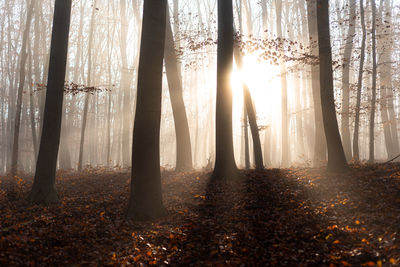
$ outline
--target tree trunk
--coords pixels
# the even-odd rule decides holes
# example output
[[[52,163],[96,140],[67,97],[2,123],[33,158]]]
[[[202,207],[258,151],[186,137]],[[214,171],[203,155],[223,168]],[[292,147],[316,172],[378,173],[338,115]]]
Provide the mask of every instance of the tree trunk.
[[[218,0],[218,38],[217,61],[217,86],[216,109],[216,153],[214,170],[211,179],[231,179],[238,176],[238,172],[234,156],[232,128],[232,94],[230,86],[230,76],[232,71],[233,55],[233,11],[232,0]]]
[[[21,118],[22,98],[23,94],[23,90],[25,83],[25,70],[27,58],[27,44],[29,36],[31,22],[32,20],[33,9],[34,5],[33,6],[34,1],[31,1],[28,8],[25,27],[22,39],[21,54],[20,58],[21,58],[20,66],[18,92],[17,90],[17,95],[16,112],[14,125],[13,142],[11,161],[11,175],[14,176],[17,174],[19,150],[19,137]]]
[[[362,33],[362,39],[360,57],[360,63],[358,77],[357,90],[355,116],[355,122],[353,138],[353,158],[355,161],[359,161],[359,123],[360,115],[361,97],[361,93],[363,77],[363,74],[365,55],[366,29],[365,24],[364,12],[363,1],[365,0],[360,0],[360,13]]]
[[[256,116],[256,112],[254,108],[250,91],[247,85],[242,81],[243,85],[244,101],[246,112],[245,112],[249,120],[251,131],[253,143],[254,161],[255,161],[256,169],[263,169],[264,167],[262,152],[260,138],[259,133]],[[234,55],[236,63],[239,69],[242,69],[242,59],[237,45],[234,49]],[[246,123],[247,125],[247,120]]]
[[[311,76],[312,74],[311,83],[312,91],[314,108],[315,126],[315,142],[314,147],[313,166],[320,166],[322,162],[326,160],[326,148],[327,146],[324,131],[320,91],[319,72],[320,74],[319,66],[315,64],[311,66]],[[314,56],[318,57],[318,39],[317,18],[316,14],[317,10],[317,0],[307,0],[307,15],[309,35],[311,49],[310,53]]]
[[[383,64],[381,68],[381,78],[380,80],[382,89],[387,92],[387,109],[389,117],[389,126],[390,126],[392,154],[390,158],[397,156],[400,152],[398,136],[397,123],[396,115],[394,109],[394,101],[392,86],[392,59],[393,43],[394,45],[393,38],[392,15],[392,7],[389,1],[384,1],[385,9],[385,16],[383,20],[386,25],[383,25],[385,30],[384,31],[385,36],[389,36],[385,40],[388,46],[383,49],[383,54],[381,58]]]
[[[325,0],[318,0],[317,16],[318,26],[319,56],[320,54],[320,88],[323,120],[328,150],[328,171],[340,172],[347,171],[348,168],[339,132],[336,115],[334,99],[333,76],[331,48],[329,22],[329,3]]]
[[[289,148],[289,118],[288,111],[287,88],[287,80],[286,73],[287,75],[286,65],[282,57],[279,60],[281,81],[282,101],[282,145],[281,143],[282,151],[282,156],[281,165],[284,167],[288,167],[290,162],[289,157],[290,157]],[[276,20],[277,32],[278,40],[283,42],[282,23],[283,23],[282,18],[282,2],[279,0],[275,0],[276,16]],[[283,50],[283,45],[280,52],[282,56],[284,52]]]
[[[86,127],[87,121],[87,117],[89,105],[89,98],[90,94],[88,92],[85,96],[84,107],[82,119],[82,124],[80,142],[79,154],[78,167],[78,171],[82,170],[84,150],[85,138]],[[92,11],[90,29],[89,37],[88,50],[88,74],[87,79],[86,86],[91,86],[91,78],[92,58],[92,51],[93,37],[94,27],[95,13],[97,0],[94,0]]]
[[[172,108],[174,118],[176,138],[176,171],[187,171],[192,169],[192,157],[190,135],[188,123],[183,96],[183,90],[181,80],[180,68],[178,68],[178,64],[176,56],[172,31],[168,11],[167,12],[166,30],[165,51],[165,65]]]
[[[370,117],[369,138],[369,163],[373,163],[375,158],[374,155],[375,151],[374,142],[375,138],[374,137],[375,120],[376,98],[376,78],[377,74],[376,53],[376,5],[375,0],[371,0],[372,14],[372,30],[371,28],[372,34],[372,67],[373,65],[372,72],[372,88],[371,111]]]
[[[129,151],[130,143],[130,112],[131,108],[130,97],[132,76],[128,66],[127,57],[127,41],[128,23],[125,10],[126,10],[126,0],[121,0],[121,30],[120,43],[121,41],[120,49],[122,65],[121,76],[121,89],[123,93],[123,97],[122,106],[123,104],[122,113],[122,167],[129,167],[131,159]]]
[[[53,26],[51,44],[50,60],[43,123],[43,127],[36,168],[34,182],[29,197],[30,202],[47,203],[57,202],[58,198],[55,186],[55,179],[57,163],[57,158],[60,140],[60,135],[62,120],[62,108],[66,67],[71,8],[71,0],[56,0],[54,10]]]
[[[346,39],[345,40],[345,48],[343,58],[342,83],[342,107],[341,128],[341,132],[342,136],[343,146],[347,160],[350,160],[352,155],[351,146],[349,116],[350,111],[349,107],[350,103],[350,64],[353,46],[353,42],[355,31],[356,4],[356,0],[349,0],[350,13],[349,14],[349,26]]]
[[[243,137],[244,145],[244,155],[245,169],[249,169],[250,167],[250,163],[249,146],[248,127],[247,113],[245,100],[244,99],[243,112],[243,127],[244,139]],[[243,92],[244,94],[244,91]]]
[[[162,199],[160,167],[160,152],[159,154],[162,86],[162,77],[166,22],[167,0],[144,0],[140,56],[139,61],[137,96],[137,101],[133,134],[131,192],[127,213],[127,217],[137,220],[146,220],[155,218],[161,216],[166,213]]]

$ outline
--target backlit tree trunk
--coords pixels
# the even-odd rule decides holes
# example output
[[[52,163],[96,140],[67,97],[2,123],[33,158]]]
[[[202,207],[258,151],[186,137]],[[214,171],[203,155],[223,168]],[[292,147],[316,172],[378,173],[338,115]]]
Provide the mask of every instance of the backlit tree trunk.
[[[322,110],[323,120],[328,150],[328,171],[342,172],[348,170],[348,168],[339,132],[335,108],[334,97],[333,78],[332,61],[329,24],[329,3],[325,0],[318,0],[317,16],[318,26],[319,55],[320,61],[320,86]]]
[[[186,171],[192,169],[192,157],[190,135],[188,123],[183,96],[183,91],[181,79],[180,68],[179,69],[175,50],[174,43],[170,21],[168,13],[167,12],[165,51],[165,65],[172,108],[174,119],[176,138],[176,171]]]
[[[56,0],[54,10],[53,26],[51,44],[50,60],[44,112],[43,125],[34,181],[29,197],[29,201],[41,203],[49,203],[56,202],[58,198],[55,186],[55,179],[57,163],[57,157],[59,148],[62,119],[63,95],[68,46],[68,39],[70,22],[71,4],[71,0]]]
[[[230,85],[230,76],[232,71],[233,55],[233,11],[232,0],[218,0],[218,38],[217,61],[217,86],[216,109],[216,153],[214,170],[212,175],[212,179],[230,179],[238,175],[237,167],[234,156],[233,146],[232,123],[232,93]]]
[[[326,146],[327,148],[326,140],[324,135],[324,131],[322,115],[319,75],[320,71],[318,65],[313,65],[310,67],[312,76],[311,83],[312,91],[314,108],[315,126],[315,140],[313,161],[313,165],[318,166],[326,159]],[[316,13],[317,11],[317,0],[307,0],[307,17],[308,23],[309,37],[311,45],[311,55],[318,56],[318,40],[317,17]]]
[[[161,107],[163,64],[165,37],[167,2],[166,0],[146,0],[144,3],[140,53],[138,75],[137,100],[133,134],[131,192],[127,213],[127,217],[137,220],[146,220],[155,218],[161,216],[166,213],[162,199],[160,167],[160,155],[159,151],[160,135]]]

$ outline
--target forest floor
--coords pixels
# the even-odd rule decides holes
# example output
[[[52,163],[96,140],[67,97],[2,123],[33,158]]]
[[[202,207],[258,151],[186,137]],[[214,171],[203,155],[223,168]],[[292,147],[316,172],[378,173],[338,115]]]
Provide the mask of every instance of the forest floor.
[[[10,178],[1,177],[0,192],[0,265],[63,266],[97,265],[172,266],[259,266],[278,265],[301,266],[400,266],[400,163],[381,165],[354,165],[348,174],[329,174],[322,168],[269,169],[264,171],[242,171],[241,179],[224,182],[209,182],[210,173],[200,172],[177,173],[164,171],[162,177],[164,203],[170,214],[153,222],[134,222],[125,220],[124,213],[128,202],[130,178],[129,171],[105,169],[88,169],[81,173],[59,171],[57,175],[57,187],[61,203],[44,207],[30,204],[25,200],[32,182],[32,176],[18,178],[18,198],[9,198],[7,192],[12,184]]]

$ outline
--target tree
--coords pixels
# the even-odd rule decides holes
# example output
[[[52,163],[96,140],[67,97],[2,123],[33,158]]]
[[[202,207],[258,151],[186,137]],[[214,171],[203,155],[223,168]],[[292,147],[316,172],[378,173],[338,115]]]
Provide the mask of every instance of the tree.
[[[122,167],[129,167],[131,159],[129,154],[130,134],[130,124],[129,120],[130,116],[131,104],[129,100],[130,96],[130,92],[132,77],[132,73],[129,69],[128,63],[127,48],[128,22],[126,14],[126,0],[120,0],[121,10],[121,33],[120,38],[121,46],[120,44],[121,62],[121,87],[123,96],[122,105]]]
[[[376,98],[376,82],[377,74],[376,51],[376,5],[375,0],[371,0],[372,14],[372,30],[371,28],[372,34],[372,58],[373,64],[372,62],[373,67],[372,72],[372,89],[371,110],[370,119],[369,140],[369,162],[372,163],[374,162],[374,132],[375,120]]]
[[[362,33],[362,40],[361,47],[359,68],[357,88],[356,104],[355,115],[355,122],[353,138],[353,159],[358,162],[359,158],[359,146],[358,148],[359,143],[358,138],[359,140],[359,125],[360,115],[361,97],[361,93],[363,77],[363,73],[365,56],[366,30],[364,14],[363,0],[360,0],[360,14]]]
[[[256,169],[263,169],[264,167],[260,140],[259,133],[256,116],[256,112],[253,103],[250,91],[246,83],[242,82],[243,83],[244,105],[246,118],[248,117],[251,130],[252,138],[253,142],[254,158]],[[239,69],[242,69],[242,60],[239,49],[236,45],[234,48],[234,57],[237,65]]]
[[[84,107],[82,119],[82,123],[79,152],[78,169],[78,171],[81,171],[83,166],[84,147],[85,141],[85,136],[89,106],[89,100],[90,94],[86,94],[85,97]],[[90,86],[92,82],[92,53],[93,39],[94,39],[93,35],[94,31],[95,13],[97,0],[94,0],[94,2],[92,8],[90,28],[88,47],[88,69],[87,80],[86,82],[87,86]]]
[[[217,60],[217,85],[216,108],[216,154],[214,170],[211,179],[230,179],[237,176],[238,172],[234,156],[233,146],[232,125],[232,94],[230,86],[230,77],[232,69],[233,57],[233,9],[232,0],[218,0],[218,37]]]
[[[321,98],[320,94],[319,73],[319,65],[311,65],[311,76],[312,74],[311,82],[314,108],[315,126],[315,140],[313,161],[314,165],[320,165],[320,163],[326,159],[326,141],[324,137],[324,131],[322,115]],[[317,0],[307,0],[307,17],[308,23],[309,37],[311,45],[311,49],[310,53],[314,56],[318,56],[318,39],[317,18],[316,14],[317,8]]]
[[[346,160],[339,132],[335,109],[333,81],[332,58],[329,23],[329,3],[325,0],[318,0],[317,3],[318,39],[319,45],[320,71],[320,90],[322,109],[323,122],[328,150],[328,170],[339,172],[348,170],[348,166]]]
[[[55,179],[60,138],[62,115],[64,84],[66,69],[71,8],[71,0],[56,0],[55,2],[51,45],[49,69],[43,122],[43,126],[33,185],[28,199],[33,202],[44,203],[56,202],[58,198],[55,186]]]
[[[346,39],[345,40],[345,48],[343,58],[342,81],[342,106],[341,129],[342,139],[346,157],[347,161],[351,159],[351,143],[349,126],[349,116],[350,108],[349,110],[350,100],[350,64],[353,47],[353,41],[355,32],[356,2],[355,0],[349,0],[350,13],[349,14],[349,26]]]
[[[167,79],[174,119],[176,138],[176,171],[186,171],[192,169],[192,157],[190,135],[187,117],[182,93],[183,89],[182,88],[180,68],[179,68],[175,50],[171,26],[169,16],[168,10],[167,13],[165,51],[165,64]]]
[[[393,52],[392,27],[392,8],[390,2],[381,0],[379,16],[378,22],[380,27],[377,27],[377,36],[381,36],[377,40],[378,51],[381,51],[377,59],[378,59],[380,88],[381,100],[380,98],[381,110],[381,119],[383,123],[383,127],[386,147],[388,159],[392,159],[399,154],[399,145],[397,129],[397,124],[394,107],[394,100],[392,88],[392,64],[391,59]]]
[[[16,113],[15,118],[14,131],[12,152],[11,161],[11,175],[15,176],[17,172],[18,159],[19,145],[19,135],[20,129],[21,115],[22,101],[23,89],[25,85],[25,72],[27,57],[27,46],[32,18],[34,4],[34,1],[31,1],[27,12],[26,23],[25,28],[22,39],[21,58],[19,77],[19,82],[17,94]]]
[[[167,0],[146,0],[144,3],[140,53],[138,75],[137,98],[136,110],[133,134],[132,157],[131,190],[130,198],[127,213],[127,217],[137,220],[146,220],[155,218],[161,216],[166,213],[162,200],[160,166],[159,143],[160,132],[163,60],[164,53]]]
[[[285,61],[281,57],[279,61],[281,81],[282,101],[282,145],[281,143],[282,149],[282,159],[281,163],[283,167],[288,167],[290,161],[289,146],[289,119],[288,110],[287,87],[287,71]],[[275,2],[276,14],[276,18],[277,36],[280,41],[283,37],[282,28],[283,21],[282,18],[282,1],[276,0]],[[280,53],[283,54],[283,45],[280,49]]]

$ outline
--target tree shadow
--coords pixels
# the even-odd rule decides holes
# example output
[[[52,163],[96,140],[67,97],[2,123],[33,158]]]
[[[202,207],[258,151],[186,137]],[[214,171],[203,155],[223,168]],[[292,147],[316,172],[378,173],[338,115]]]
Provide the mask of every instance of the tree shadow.
[[[180,245],[181,253],[179,259],[173,259],[170,264],[182,266],[198,265],[247,266],[288,265],[297,266],[301,265],[314,266],[320,266],[329,265],[330,248],[326,244],[325,236],[323,230],[329,223],[324,217],[314,213],[309,204],[309,197],[305,188],[294,179],[288,178],[284,171],[277,169],[256,171],[256,170],[242,172],[242,179],[230,181],[221,181],[209,180],[202,201],[195,209],[196,218],[187,218],[185,223],[188,228],[185,238]]]

